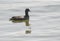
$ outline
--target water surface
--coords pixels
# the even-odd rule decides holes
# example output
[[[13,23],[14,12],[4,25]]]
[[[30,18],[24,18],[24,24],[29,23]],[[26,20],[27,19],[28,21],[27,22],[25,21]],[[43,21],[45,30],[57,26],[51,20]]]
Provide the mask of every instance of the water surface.
[[[60,41],[60,1],[49,1],[45,0],[47,1],[32,0],[0,0],[0,40],[3,41]],[[24,11],[26,8],[30,8],[31,12],[29,13],[30,17],[30,26],[28,27],[31,27],[31,32],[32,30],[31,34],[25,34],[25,30],[27,29],[27,25],[26,27],[23,21],[23,23],[13,23],[10,21],[9,20],[12,16],[16,16],[21,15],[19,16],[24,16]]]

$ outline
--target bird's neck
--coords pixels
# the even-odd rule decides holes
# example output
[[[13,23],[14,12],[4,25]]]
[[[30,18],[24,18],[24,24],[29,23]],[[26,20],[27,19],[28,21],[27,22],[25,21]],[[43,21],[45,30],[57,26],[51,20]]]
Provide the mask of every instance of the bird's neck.
[[[28,12],[25,12],[25,16],[24,17],[25,19],[29,19],[29,17]]]
[[[30,16],[28,14],[28,10],[26,13],[25,11],[25,16]]]

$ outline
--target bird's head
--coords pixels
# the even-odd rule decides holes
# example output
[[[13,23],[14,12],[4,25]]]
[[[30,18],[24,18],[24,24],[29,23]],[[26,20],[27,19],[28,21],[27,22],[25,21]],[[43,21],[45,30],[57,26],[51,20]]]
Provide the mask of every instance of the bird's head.
[[[30,12],[30,10],[31,9],[27,8],[26,7],[25,12]]]

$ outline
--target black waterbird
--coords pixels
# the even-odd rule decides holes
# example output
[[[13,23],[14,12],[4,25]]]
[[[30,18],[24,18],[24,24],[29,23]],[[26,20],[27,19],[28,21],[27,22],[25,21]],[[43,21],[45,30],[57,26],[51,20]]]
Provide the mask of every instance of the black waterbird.
[[[25,9],[25,14],[23,18],[20,16],[12,16],[14,17],[10,18],[10,22],[11,20],[14,24],[15,23],[25,22],[26,26],[29,26],[29,14],[27,13],[31,10],[28,8]]]
[[[29,14],[27,13],[31,10],[28,8],[26,9],[25,10],[25,16],[23,18],[20,16],[14,16],[11,18],[9,19],[12,20],[19,21],[17,20],[22,21],[23,21],[28,19],[29,21]]]

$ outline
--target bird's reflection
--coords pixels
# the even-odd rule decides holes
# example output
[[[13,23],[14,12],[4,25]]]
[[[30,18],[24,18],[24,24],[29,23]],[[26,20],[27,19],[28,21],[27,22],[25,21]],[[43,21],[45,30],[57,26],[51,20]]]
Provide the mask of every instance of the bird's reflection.
[[[25,33],[27,34],[31,34],[31,28],[29,23],[29,19],[25,20],[21,20],[23,21],[19,20],[10,20],[14,23],[19,23],[24,22],[26,27]]]

